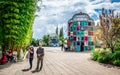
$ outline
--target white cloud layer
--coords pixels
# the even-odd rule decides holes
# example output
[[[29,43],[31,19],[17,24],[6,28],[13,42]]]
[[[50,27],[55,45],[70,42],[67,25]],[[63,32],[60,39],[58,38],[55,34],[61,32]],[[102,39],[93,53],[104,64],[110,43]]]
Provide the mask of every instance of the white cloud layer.
[[[38,17],[36,17],[34,22],[33,29],[33,38],[37,39],[42,38],[43,35],[54,33],[57,26],[60,27],[58,28],[64,27],[64,33],[66,38],[67,34],[67,31],[66,33],[67,27],[67,23],[70,18],[75,14],[81,12],[81,11],[89,14],[91,18],[92,18],[96,21],[98,21],[99,15],[101,11],[99,11],[99,9],[104,8],[111,9],[115,9],[115,12],[120,11],[120,1],[118,0],[118,2],[113,2],[112,4],[111,0],[43,0],[43,2],[41,6],[41,11],[36,13],[40,16]]]

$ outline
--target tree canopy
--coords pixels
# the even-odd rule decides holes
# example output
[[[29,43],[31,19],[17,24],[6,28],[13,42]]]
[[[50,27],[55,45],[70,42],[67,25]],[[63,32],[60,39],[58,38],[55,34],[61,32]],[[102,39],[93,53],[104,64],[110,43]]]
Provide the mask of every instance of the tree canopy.
[[[31,42],[32,38],[32,27],[34,20],[35,16],[35,12],[37,8],[37,1],[40,1],[38,0],[0,0],[0,15],[1,13],[0,22],[0,44],[2,47],[3,52],[5,49],[20,50],[21,48],[26,46]]]
[[[111,50],[114,54],[114,48],[116,44],[116,40],[118,39],[118,35],[120,35],[119,30],[120,32],[120,18],[116,17],[115,18],[114,11],[113,10],[109,10],[109,11],[104,9],[103,7],[102,12],[102,14],[100,16],[100,24],[102,32],[102,37],[104,42],[108,48],[111,48]]]

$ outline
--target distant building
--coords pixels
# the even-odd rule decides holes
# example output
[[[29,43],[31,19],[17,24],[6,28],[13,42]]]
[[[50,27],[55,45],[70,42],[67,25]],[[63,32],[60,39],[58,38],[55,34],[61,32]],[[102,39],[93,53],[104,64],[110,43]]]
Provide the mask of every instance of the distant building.
[[[54,32],[53,34],[51,34],[49,38],[49,42],[51,47],[58,47],[59,45],[59,39],[58,34],[57,36]]]
[[[93,28],[94,24],[95,24],[93,19],[90,18],[88,14],[80,12],[80,13],[75,14],[72,18],[72,20],[71,18],[68,22],[68,45],[70,48],[70,50],[81,51],[93,50],[94,49],[93,36]]]

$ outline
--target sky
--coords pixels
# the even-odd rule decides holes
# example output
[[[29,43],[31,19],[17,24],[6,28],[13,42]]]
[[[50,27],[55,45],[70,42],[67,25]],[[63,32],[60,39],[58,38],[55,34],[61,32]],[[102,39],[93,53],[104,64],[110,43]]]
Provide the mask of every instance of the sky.
[[[64,37],[67,37],[67,24],[69,19],[71,19],[74,14],[81,12],[87,13],[95,22],[95,23],[99,21],[99,14],[101,13],[101,9],[103,8],[108,9],[112,9],[116,10],[114,11],[115,13],[120,12],[120,0],[43,0],[42,4],[40,6],[40,2],[39,5],[41,8],[42,9],[38,12],[35,13],[39,16],[35,18],[33,26],[33,38],[37,39],[41,39],[44,35],[55,33],[55,30],[58,25],[59,30],[62,26],[64,30]]]

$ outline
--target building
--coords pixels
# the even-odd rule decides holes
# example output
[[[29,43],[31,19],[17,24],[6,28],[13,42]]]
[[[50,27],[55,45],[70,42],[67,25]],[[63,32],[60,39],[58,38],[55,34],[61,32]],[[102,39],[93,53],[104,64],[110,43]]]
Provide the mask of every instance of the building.
[[[59,47],[59,39],[58,34],[57,36],[54,32],[53,34],[51,34],[49,38],[49,42],[51,47]]]
[[[68,45],[70,49],[71,50],[80,51],[84,51],[93,50],[94,49],[93,36],[93,28],[94,24],[95,24],[93,19],[90,18],[88,14],[80,12],[80,13],[75,14],[72,18],[72,20],[71,18],[68,22],[68,40],[69,44]]]

